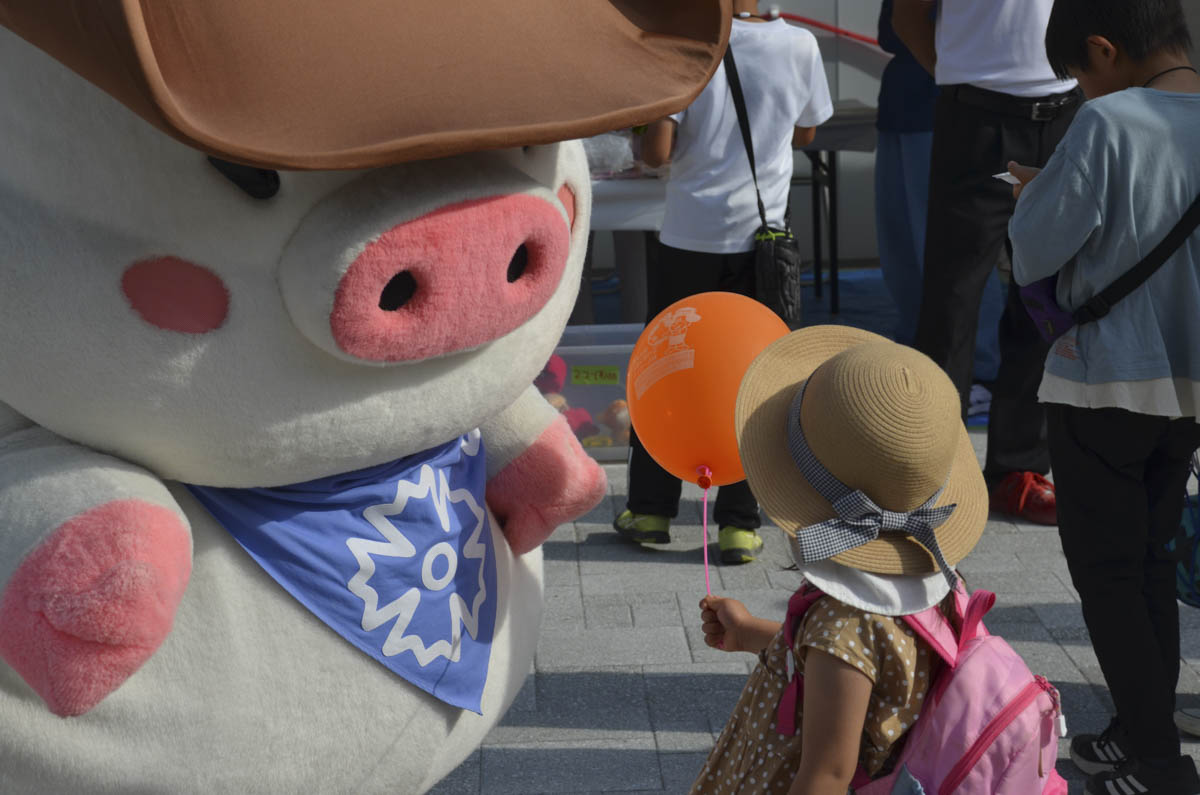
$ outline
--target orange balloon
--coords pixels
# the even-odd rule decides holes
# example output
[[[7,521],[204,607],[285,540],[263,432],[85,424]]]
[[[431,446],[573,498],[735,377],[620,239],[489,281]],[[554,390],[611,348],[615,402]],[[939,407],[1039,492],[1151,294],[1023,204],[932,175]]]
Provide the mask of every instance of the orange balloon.
[[[768,307],[743,295],[725,292],[706,292],[677,301],[654,318],[640,336],[631,355],[626,384],[629,415],[638,437],[650,456],[672,475],[705,487],[705,468],[711,485],[727,485],[744,479],[735,433],[735,403],[741,380],[750,364],[766,346],[790,331],[784,322]]]

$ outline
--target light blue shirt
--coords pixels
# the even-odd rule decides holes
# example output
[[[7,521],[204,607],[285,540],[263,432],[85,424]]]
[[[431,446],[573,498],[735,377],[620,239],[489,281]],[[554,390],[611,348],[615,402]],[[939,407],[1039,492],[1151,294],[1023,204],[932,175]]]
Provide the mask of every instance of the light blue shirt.
[[[1024,189],[1010,223],[1015,281],[1025,285],[1058,272],[1057,295],[1060,306],[1074,310],[1136,264],[1156,246],[1179,221],[1200,192],[1200,95],[1131,88],[1086,102],[1042,172]],[[1055,344],[1046,361],[1046,376],[1086,385],[1170,379],[1200,382],[1200,233],[1195,233],[1150,279],[1115,305],[1106,317],[1071,330]],[[1070,401],[1078,405],[1095,405],[1095,401]],[[1115,404],[1136,411],[1140,406]]]

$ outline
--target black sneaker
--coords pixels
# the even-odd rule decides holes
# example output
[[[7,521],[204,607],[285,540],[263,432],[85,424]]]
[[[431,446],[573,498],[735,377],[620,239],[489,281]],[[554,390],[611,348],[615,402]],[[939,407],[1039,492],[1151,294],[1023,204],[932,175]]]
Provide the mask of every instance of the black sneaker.
[[[1110,772],[1125,764],[1129,760],[1126,750],[1129,746],[1126,736],[1117,719],[1113,718],[1106,729],[1100,734],[1083,734],[1074,737],[1070,744],[1070,758],[1081,771],[1090,776],[1101,773]]]
[[[1134,760],[1114,771],[1099,773],[1089,778],[1085,787],[1085,795],[1187,795],[1200,795],[1200,777],[1190,756],[1184,755],[1163,767],[1153,766]]]

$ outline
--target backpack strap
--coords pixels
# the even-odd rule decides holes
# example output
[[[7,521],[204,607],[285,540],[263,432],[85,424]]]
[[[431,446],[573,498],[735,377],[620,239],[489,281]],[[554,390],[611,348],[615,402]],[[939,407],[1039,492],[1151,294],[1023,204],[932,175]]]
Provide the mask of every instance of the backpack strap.
[[[902,616],[904,623],[918,635],[951,669],[956,665],[959,646],[959,640],[951,624],[942,612],[939,605],[934,605],[918,613]],[[967,597],[960,583],[955,594],[955,607],[960,621],[964,615],[967,604]]]
[[[809,609],[816,601],[825,596],[824,592],[813,586],[805,584],[790,597],[784,627],[785,639],[790,649],[794,643],[796,631],[800,622]]]
[[[1171,229],[1163,240],[1151,250],[1148,255],[1073,312],[1072,316],[1077,325],[1099,319],[1107,315],[1113,305],[1144,283],[1183,245],[1200,224],[1200,196],[1197,196],[1180,221]]]
[[[966,644],[977,637],[987,635],[988,633],[982,623],[983,616],[992,608],[996,600],[996,595],[992,592],[984,590],[977,590],[970,597],[963,619],[958,648],[960,653],[964,650]]]
[[[731,46],[727,46],[724,58],[724,63],[727,81],[730,89],[744,145],[748,158],[757,200],[758,209],[763,228],[767,227],[768,223],[764,205],[758,185],[752,139],[747,110],[742,89]]]
[[[811,585],[805,584],[789,598],[787,613],[783,627],[784,636],[787,647],[785,653],[787,665],[788,682],[778,704],[776,719],[776,727],[779,732],[786,735],[796,734],[795,718],[797,707],[803,694],[803,677],[796,673],[793,652],[795,637],[802,619],[812,605],[826,594]]]
[[[937,605],[915,614],[902,617],[906,624],[920,637],[952,668],[956,666],[959,657],[969,641],[988,634],[982,623],[982,618],[993,606],[996,598],[994,593],[979,589],[968,597],[961,581],[955,590],[955,607],[961,628],[958,634]]]
[[[802,619],[813,604],[826,595],[821,590],[806,583],[789,598],[788,609],[783,628],[784,635],[787,646],[786,653],[788,682],[777,706],[776,721],[776,728],[781,734],[796,735],[795,717],[798,705],[803,695],[803,676],[795,670],[795,662],[793,657],[795,636]],[[863,786],[872,779],[860,763],[855,772],[851,785],[853,789]]]

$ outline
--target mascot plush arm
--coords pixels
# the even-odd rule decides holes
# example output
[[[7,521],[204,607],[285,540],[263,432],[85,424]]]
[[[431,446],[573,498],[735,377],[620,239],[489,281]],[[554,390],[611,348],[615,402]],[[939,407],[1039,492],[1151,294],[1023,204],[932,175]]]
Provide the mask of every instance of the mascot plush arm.
[[[191,571],[191,535],[184,514],[159,479],[139,467],[69,442],[40,427],[25,422],[0,403],[0,656],[38,693],[53,712],[66,717],[85,713],[122,683],[155,652],[167,634]]]
[[[535,387],[529,386],[514,403],[494,417],[481,429],[488,455],[487,502],[500,522],[514,554],[520,555],[540,545],[558,525],[584,514],[600,502],[608,490],[604,471],[586,454],[562,415],[545,400]]]

